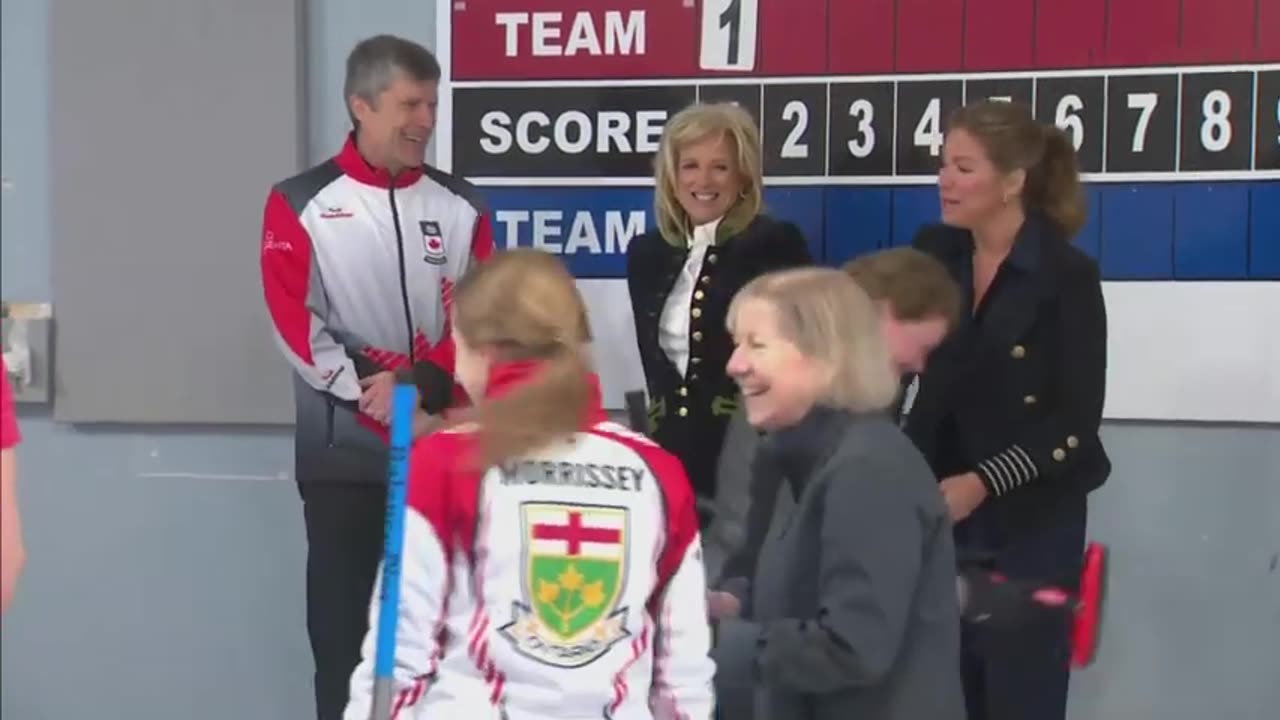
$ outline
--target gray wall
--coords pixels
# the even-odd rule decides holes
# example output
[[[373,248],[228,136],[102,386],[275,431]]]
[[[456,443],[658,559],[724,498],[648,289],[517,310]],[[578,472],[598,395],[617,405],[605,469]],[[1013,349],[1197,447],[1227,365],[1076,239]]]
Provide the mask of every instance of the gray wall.
[[[231,431],[117,427],[83,430],[52,422],[47,412],[21,408],[20,491],[30,563],[0,637],[0,716],[8,720],[146,720],[179,717],[195,720],[286,720],[312,718],[309,651],[304,630],[302,525],[291,475],[291,446],[283,431]],[[13,185],[1,194],[0,293],[8,300],[56,300],[51,287],[47,36],[48,0],[2,0],[0,23],[0,113],[2,173]],[[429,44],[434,37],[434,3],[407,0],[323,1],[310,3],[308,38],[310,128],[307,143],[313,159],[331,153],[346,131],[340,89],[344,55],[359,37],[391,30]]]
[[[191,720],[303,720],[311,716],[310,668],[302,615],[303,543],[287,437],[279,432],[232,432],[114,428],[79,430],[53,423],[46,413],[23,411],[20,420],[27,440],[20,450],[21,483],[30,565],[2,634],[0,714],[6,720],[162,720],[178,715]],[[1072,720],[1116,720],[1132,718],[1251,720],[1276,717],[1280,693],[1280,429],[1124,426],[1106,428],[1117,471],[1110,485],[1096,495],[1092,535],[1113,544],[1115,572],[1103,656],[1098,666],[1076,676]],[[6,299],[54,300],[50,284],[46,0],[2,0],[0,70],[3,175],[14,182],[3,194],[0,281]],[[430,43],[434,32],[433,0],[313,1],[308,30],[310,152],[313,160],[330,153],[345,131],[339,88],[343,55],[358,37],[390,29]]]
[[[262,207],[267,187],[304,166],[302,0],[117,0],[107,3],[49,0],[48,71],[51,184],[52,197],[74,199],[54,205],[52,216],[52,282],[59,302],[54,330],[57,421],[78,423],[286,425],[294,418],[289,368],[281,364],[261,290]]]

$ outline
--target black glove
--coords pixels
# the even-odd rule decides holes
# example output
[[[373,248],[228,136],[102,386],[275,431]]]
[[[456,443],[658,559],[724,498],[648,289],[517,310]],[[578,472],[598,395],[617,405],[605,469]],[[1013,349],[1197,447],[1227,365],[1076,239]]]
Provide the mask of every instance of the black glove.
[[[438,415],[451,406],[453,399],[454,378],[452,374],[430,361],[419,361],[410,368],[402,369],[396,372],[398,382],[408,382],[416,385],[420,399],[420,407],[429,414]]]
[[[971,568],[962,572],[961,609],[962,618],[967,622],[992,628],[1009,629],[1024,626],[1044,617],[1046,613],[1072,614],[1074,610],[1074,598],[1042,582],[1011,580],[982,569]]]

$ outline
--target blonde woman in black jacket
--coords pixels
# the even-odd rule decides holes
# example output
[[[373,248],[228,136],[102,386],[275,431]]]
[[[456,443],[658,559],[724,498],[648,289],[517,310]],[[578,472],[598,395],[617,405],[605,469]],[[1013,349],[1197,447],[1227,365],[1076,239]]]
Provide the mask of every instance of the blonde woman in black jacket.
[[[655,228],[628,243],[627,280],[648,399],[650,436],[683,462],[703,508],[716,496],[716,464],[728,420],[738,405],[736,387],[724,370],[732,348],[724,323],[729,301],[742,286],[764,272],[813,263],[807,242],[797,225],[769,216],[764,208],[759,131],[749,113],[732,103],[693,104],[672,117],[665,126],[655,161]],[[710,516],[702,512],[704,527]]]

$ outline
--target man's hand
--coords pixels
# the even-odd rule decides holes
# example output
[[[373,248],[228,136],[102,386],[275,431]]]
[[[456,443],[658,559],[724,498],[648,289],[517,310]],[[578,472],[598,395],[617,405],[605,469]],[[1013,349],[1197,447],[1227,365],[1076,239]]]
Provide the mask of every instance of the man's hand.
[[[707,597],[708,611],[711,619],[716,620],[738,616],[741,610],[741,604],[736,596],[728,592],[720,591],[709,591]]]
[[[359,380],[362,394],[358,404],[360,411],[384,425],[389,425],[391,418],[392,404],[396,382],[395,374],[390,371],[383,371]]]
[[[414,422],[413,437],[417,438],[424,435],[432,433],[444,425],[444,420],[442,416],[429,414],[419,408],[415,413]]]
[[[947,477],[940,482],[940,487],[949,510],[953,523],[957,523],[965,519],[984,502],[988,496],[988,492],[980,477],[973,472]]]

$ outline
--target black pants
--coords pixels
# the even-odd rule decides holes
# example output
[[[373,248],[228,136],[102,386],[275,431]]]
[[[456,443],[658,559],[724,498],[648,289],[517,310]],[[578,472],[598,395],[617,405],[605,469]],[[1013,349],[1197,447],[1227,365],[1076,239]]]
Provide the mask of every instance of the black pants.
[[[676,426],[668,420],[666,425],[652,436],[654,441],[673,454],[679,459],[688,477],[698,503],[697,513],[701,532],[705,532],[713,522],[716,493],[719,455],[722,448],[724,435],[723,427],[708,426],[702,432],[693,433],[686,422]],[[724,421],[718,421],[723,426]]]
[[[1071,616],[1061,613],[1042,613],[1036,621],[1011,630],[966,624],[962,628],[962,671],[968,720],[1065,720],[1069,677]],[[1076,589],[1082,568],[1086,528],[1084,508],[1062,522],[1022,534],[1012,543],[997,542],[993,568],[1010,578],[1057,583],[1068,589]],[[956,527],[959,543],[973,542],[989,548],[994,546],[983,541],[1001,533],[983,525],[985,517],[979,512]]]
[[[318,720],[340,720],[348,700],[350,676],[360,658],[361,645],[366,634],[374,581],[383,550],[386,486],[376,484],[305,482],[298,485],[302,497],[308,547],[306,578],[307,627],[315,666],[314,687]]]

